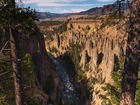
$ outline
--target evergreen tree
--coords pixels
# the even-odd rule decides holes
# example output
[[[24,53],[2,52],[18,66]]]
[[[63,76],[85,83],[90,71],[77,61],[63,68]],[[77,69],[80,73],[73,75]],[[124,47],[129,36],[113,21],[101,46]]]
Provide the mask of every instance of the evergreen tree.
[[[13,72],[14,83],[15,91],[15,95],[16,105],[23,105],[23,92],[21,68],[20,63],[21,65],[20,45],[20,41],[21,35],[18,28],[20,26],[24,26],[25,31],[29,33],[31,29],[29,27],[33,22],[36,18],[35,14],[34,16],[34,11],[30,10],[29,8],[25,9],[19,8],[16,6],[16,4],[15,0],[1,0],[0,3],[0,18],[1,16],[0,24],[0,28],[1,30],[5,30],[9,31],[5,33],[9,34],[6,37],[4,32],[1,36],[3,39],[4,37],[9,40],[8,42],[10,43],[11,57],[10,62],[11,60],[11,68],[7,68],[12,70],[9,70]],[[2,51],[5,46],[1,46],[2,47]],[[5,62],[7,61],[2,61]]]

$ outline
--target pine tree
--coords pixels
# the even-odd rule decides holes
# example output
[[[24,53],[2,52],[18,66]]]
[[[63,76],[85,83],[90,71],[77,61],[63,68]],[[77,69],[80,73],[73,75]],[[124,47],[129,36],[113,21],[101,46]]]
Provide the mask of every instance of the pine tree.
[[[15,95],[16,105],[23,105],[23,92],[22,85],[22,81],[21,77],[22,79],[21,73],[20,62],[21,60],[20,55],[19,40],[19,36],[17,30],[15,29],[16,21],[17,20],[15,15],[13,12],[12,16],[13,14],[13,17],[10,22],[9,26],[10,44],[11,48],[12,64],[12,68],[14,80],[15,91]],[[7,3],[8,6],[10,11],[11,12],[15,11],[15,0],[9,0]]]
[[[20,40],[21,36],[18,29],[19,26],[23,26],[24,24],[24,31],[30,33],[31,29],[29,26],[32,25],[33,22],[36,18],[35,14],[34,16],[34,11],[30,10],[29,8],[25,9],[19,8],[16,6],[16,4],[15,0],[1,0],[0,3],[0,14],[1,18],[0,23],[0,29],[5,30],[6,27],[8,30],[8,36],[1,35],[2,39],[4,37],[6,37],[6,39],[10,38],[9,43],[10,41],[11,56],[12,68],[8,68],[13,72],[14,83],[15,91],[15,97],[16,105],[23,105],[24,101],[23,100],[23,91],[21,70],[20,63],[21,65],[20,44]]]

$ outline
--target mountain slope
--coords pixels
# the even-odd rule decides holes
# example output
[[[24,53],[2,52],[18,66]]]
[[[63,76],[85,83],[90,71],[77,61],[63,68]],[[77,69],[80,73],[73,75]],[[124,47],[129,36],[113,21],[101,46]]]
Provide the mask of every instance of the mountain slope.
[[[67,16],[67,13],[62,14],[56,13],[44,12],[38,12],[37,15],[39,19],[54,18],[59,17]]]
[[[37,15],[39,18],[40,19],[51,19],[61,17],[67,17],[71,15],[103,15],[111,13],[113,13],[118,10],[119,4],[115,3],[117,4],[105,5],[102,7],[98,7],[92,8],[88,10],[77,13],[61,13],[63,14],[57,13],[43,12],[38,12]],[[122,3],[121,6],[121,10],[123,11],[128,9],[128,4],[124,3]]]

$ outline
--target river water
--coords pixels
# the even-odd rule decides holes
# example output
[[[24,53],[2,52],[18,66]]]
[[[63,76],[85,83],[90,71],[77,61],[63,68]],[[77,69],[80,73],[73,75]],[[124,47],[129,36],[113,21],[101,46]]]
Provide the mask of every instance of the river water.
[[[82,105],[81,101],[77,93],[75,88],[71,82],[70,81],[69,76],[67,72],[66,67],[52,56],[50,55],[49,54],[50,57],[56,65],[56,69],[58,72],[60,76],[60,77],[62,80],[63,87],[61,91],[62,97],[62,99],[66,102],[71,103],[75,105]]]

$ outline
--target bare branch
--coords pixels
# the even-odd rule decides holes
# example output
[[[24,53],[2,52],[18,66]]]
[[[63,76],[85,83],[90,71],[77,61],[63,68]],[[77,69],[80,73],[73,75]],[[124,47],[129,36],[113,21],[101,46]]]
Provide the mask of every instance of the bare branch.
[[[0,73],[0,76],[6,75],[7,74],[11,72],[12,71],[8,71]]]
[[[19,24],[15,25],[15,28],[21,26],[22,26],[22,24]]]
[[[5,51],[6,45],[7,47],[7,44],[11,42],[13,43],[15,43],[9,40],[4,44],[4,45],[0,51],[0,53],[1,55],[4,49]]]
[[[0,62],[0,64],[2,64],[6,62],[11,62],[13,60],[9,59],[11,60],[5,60],[7,61]]]
[[[6,47],[8,43],[10,44],[11,43],[15,43],[13,42],[9,40],[8,40],[4,45],[0,51],[0,57],[4,56],[3,51],[10,51],[12,49],[6,49]]]
[[[2,51],[11,51],[11,49],[5,49]]]
[[[1,52],[5,49],[6,45],[9,43],[9,39],[4,45],[0,52],[3,53]]]

